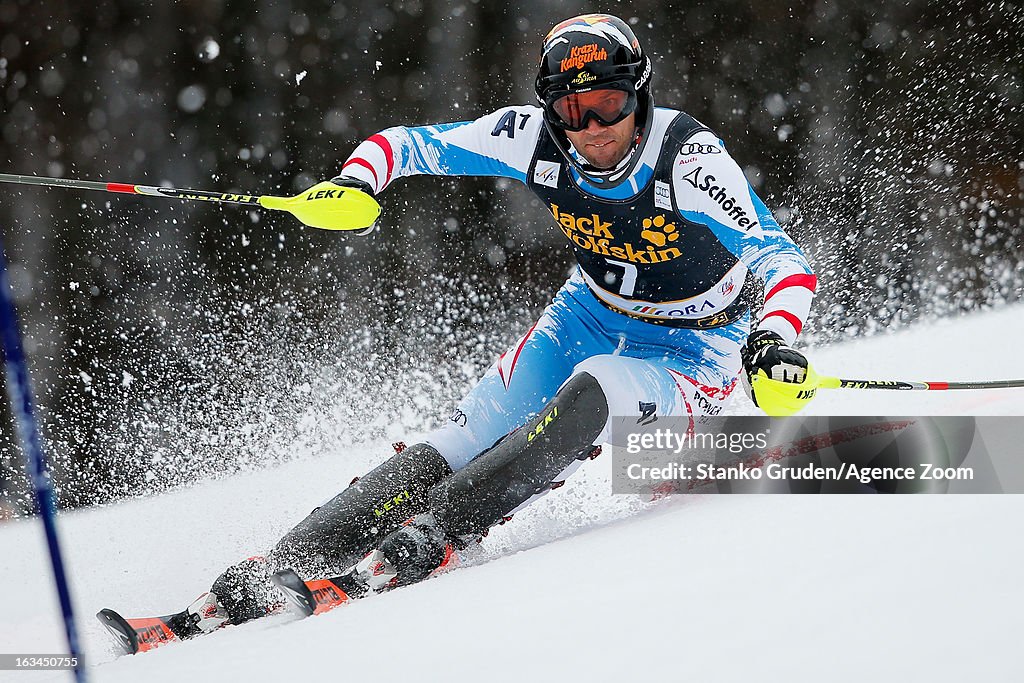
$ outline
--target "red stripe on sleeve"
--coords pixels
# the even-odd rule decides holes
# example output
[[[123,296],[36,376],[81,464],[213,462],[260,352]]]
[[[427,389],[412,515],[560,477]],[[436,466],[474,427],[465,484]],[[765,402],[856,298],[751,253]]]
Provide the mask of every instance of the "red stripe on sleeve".
[[[387,175],[384,183],[385,187],[389,183],[392,176],[394,165],[393,152],[389,141],[383,136],[379,134],[375,134],[367,140],[375,143],[380,146],[384,153],[387,165]]]
[[[781,317],[790,323],[794,328],[797,334],[800,334],[802,327],[802,323],[798,317],[787,311],[780,310],[776,311],[773,311],[766,314],[762,317],[762,321],[772,316],[777,316]]]
[[[517,348],[510,368],[513,370],[525,345],[536,326],[535,322],[521,340]],[[510,377],[511,375],[511,369],[510,371]]]
[[[804,287],[812,292],[816,292],[817,278],[814,274],[794,274],[783,279],[770,290],[765,297],[766,301],[783,289],[790,287]]]
[[[379,179],[373,166],[365,160],[361,158],[354,158],[347,161],[344,165],[342,170],[351,165],[359,165],[369,170],[373,174],[375,187],[374,188],[376,191],[380,186]]]
[[[106,190],[110,192],[125,193],[135,194],[135,186],[129,184],[111,183],[107,183]]]
[[[948,382],[925,382],[928,386],[929,390],[948,390],[949,387]]]

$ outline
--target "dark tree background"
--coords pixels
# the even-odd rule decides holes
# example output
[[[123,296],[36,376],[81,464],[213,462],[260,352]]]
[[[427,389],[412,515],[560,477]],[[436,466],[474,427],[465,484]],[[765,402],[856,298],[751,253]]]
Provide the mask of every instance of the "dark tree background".
[[[610,11],[628,20],[656,61],[657,102],[685,109],[718,131],[762,197],[810,256],[822,279],[805,343],[811,345],[885,330],[925,316],[952,315],[1020,299],[1024,279],[1024,126],[1022,122],[1024,9],[1019,1],[829,0],[571,3],[414,0],[331,2],[324,0],[97,0],[87,3],[46,0],[0,0],[0,162],[5,172],[265,194],[293,194],[334,173],[357,142],[384,127],[474,118],[505,104],[530,102],[540,40],[554,22],[584,11]],[[427,428],[445,416],[452,402],[542,307],[570,268],[569,248],[525,189],[502,180],[412,178],[386,192],[380,230],[370,239],[307,229],[286,215],[84,192],[7,186],[0,188],[0,217],[47,442],[66,506],[90,504],[319,452],[342,454],[349,443]],[[5,415],[0,455],[0,507],[25,509],[20,463]]]

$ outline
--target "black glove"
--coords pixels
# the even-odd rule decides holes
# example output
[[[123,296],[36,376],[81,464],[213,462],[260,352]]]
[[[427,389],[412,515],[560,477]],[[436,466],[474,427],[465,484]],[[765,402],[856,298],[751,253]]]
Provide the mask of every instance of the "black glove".
[[[743,364],[743,388],[755,405],[771,416],[782,416],[793,415],[801,411],[816,395],[819,379],[803,354],[788,346],[780,335],[770,330],[758,330],[749,335],[746,344],[740,351]]]
[[[355,189],[365,193],[372,197],[375,193],[371,185],[365,181],[352,177],[343,175],[339,175],[331,179],[330,183],[343,187]],[[357,235],[366,235],[374,231],[376,227],[376,222],[365,229],[357,231],[352,231]]]
[[[808,361],[802,353],[788,346],[780,335],[770,330],[757,330],[749,335],[746,344],[741,350],[741,358],[748,381],[759,370],[763,370],[770,379],[790,383],[803,383],[807,375]]]

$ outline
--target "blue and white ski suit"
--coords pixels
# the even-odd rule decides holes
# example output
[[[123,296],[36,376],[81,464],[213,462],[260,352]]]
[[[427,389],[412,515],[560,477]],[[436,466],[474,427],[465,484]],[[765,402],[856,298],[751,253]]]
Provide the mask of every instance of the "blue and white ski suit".
[[[600,382],[613,417],[654,413],[660,416],[711,415],[718,414],[736,386],[741,364],[739,353],[751,326],[745,285],[751,277],[763,282],[764,296],[758,329],[772,329],[792,344],[805,322],[817,282],[804,256],[755,193],[716,135],[684,113],[656,107],[648,131],[649,139],[628,180],[612,189],[601,189],[585,182],[558,152],[544,126],[539,107],[513,105],[475,120],[422,127],[395,127],[380,132],[359,145],[344,165],[343,174],[366,181],[378,194],[397,178],[419,174],[454,176],[499,176],[521,181],[539,196],[575,251],[579,265],[537,321],[501,355],[440,428],[425,438],[457,470],[536,414],[574,373],[587,371]],[[608,438],[608,426],[598,442]]]

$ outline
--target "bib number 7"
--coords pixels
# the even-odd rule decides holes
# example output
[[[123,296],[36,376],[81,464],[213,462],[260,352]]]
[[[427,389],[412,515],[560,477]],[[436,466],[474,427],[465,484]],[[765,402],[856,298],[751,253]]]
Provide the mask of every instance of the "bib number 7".
[[[619,295],[624,296],[632,296],[634,292],[638,272],[636,266],[632,264],[605,258],[606,262],[615,269],[621,268],[623,272],[619,289]]]

